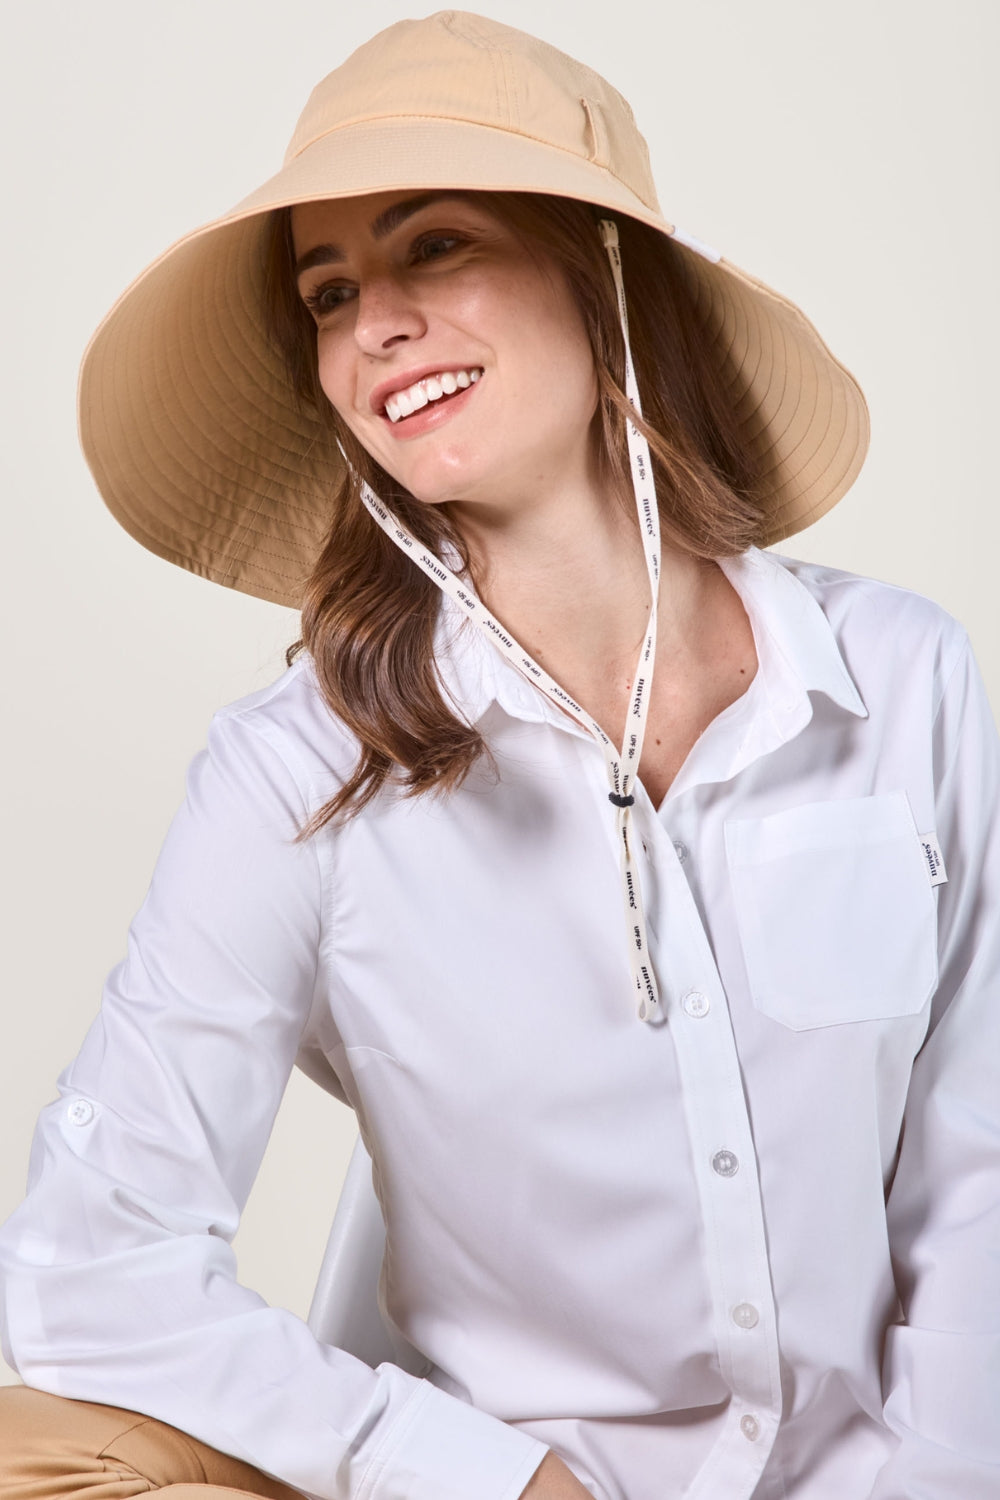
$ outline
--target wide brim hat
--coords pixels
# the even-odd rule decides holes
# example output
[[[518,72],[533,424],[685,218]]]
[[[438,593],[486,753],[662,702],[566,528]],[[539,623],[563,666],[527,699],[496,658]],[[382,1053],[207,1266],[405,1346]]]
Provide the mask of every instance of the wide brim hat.
[[[393,25],[362,46],[313,90],[279,172],[233,209],[178,241],[135,280],[103,321],[85,351],[78,388],[81,444],[99,490],[115,518],[150,551],[200,576],[276,603],[297,607],[331,525],[331,501],[345,463],[329,425],[296,403],[281,355],[264,329],[263,292],[269,213],[303,202],[412,188],[536,192],[578,199],[650,225],[682,247],[699,321],[767,486],[766,543],[781,540],[816,520],[841,498],[860,470],[868,445],[868,410],[858,385],[796,305],[666,221],[658,205],[646,147],[626,101],[601,77],[556,49],[518,30],[470,13],[449,11]]]

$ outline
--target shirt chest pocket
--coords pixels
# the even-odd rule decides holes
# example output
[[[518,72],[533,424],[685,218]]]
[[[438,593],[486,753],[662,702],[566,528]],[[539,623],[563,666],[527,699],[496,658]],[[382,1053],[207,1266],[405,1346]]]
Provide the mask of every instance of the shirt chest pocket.
[[[937,984],[936,901],[906,793],[898,793],[804,805],[759,819],[726,823],[726,848],[739,932],[754,1005],[766,1015],[796,1030],[912,1015],[922,1010]]]

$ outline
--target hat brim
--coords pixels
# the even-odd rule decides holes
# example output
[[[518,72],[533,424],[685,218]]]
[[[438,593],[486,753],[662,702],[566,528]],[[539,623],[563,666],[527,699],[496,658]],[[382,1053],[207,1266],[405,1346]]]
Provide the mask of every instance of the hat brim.
[[[150,551],[209,580],[296,608],[330,527],[330,496],[342,477],[343,459],[328,427],[296,405],[282,360],[263,327],[263,297],[267,216],[271,210],[297,203],[409,188],[537,192],[579,199],[673,235],[673,226],[604,167],[527,136],[466,122],[418,117],[355,121],[317,138],[232,211],[177,241],[123,293],[96,332],[84,354],[78,390],[82,449],[106,504],[124,528]],[[697,285],[698,313],[748,439],[753,442],[770,490],[766,543],[781,540],[814,521],[836,503],[859,472],[868,444],[868,411],[858,385],[796,306],[725,259],[711,259],[677,240]]]

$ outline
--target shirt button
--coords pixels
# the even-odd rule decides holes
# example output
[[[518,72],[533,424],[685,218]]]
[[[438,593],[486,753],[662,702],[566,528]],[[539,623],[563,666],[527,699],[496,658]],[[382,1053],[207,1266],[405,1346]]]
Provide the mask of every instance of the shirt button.
[[[688,857],[689,852],[686,846],[683,842],[674,840],[674,846],[679,862],[683,864]]]
[[[696,1018],[704,1017],[710,1009],[710,1002],[704,994],[695,990],[691,990],[683,997],[682,1006],[687,1015]]]
[[[70,1123],[79,1126],[87,1125],[94,1117],[94,1107],[88,1100],[78,1099],[69,1105],[67,1112],[67,1117]]]
[[[757,1310],[751,1303],[741,1303],[734,1307],[731,1314],[733,1322],[742,1329],[753,1329],[759,1321],[759,1315]]]
[[[758,1421],[752,1414],[746,1414],[740,1420],[740,1429],[745,1438],[751,1442],[755,1442],[758,1438],[760,1434],[760,1426]]]
[[[724,1177],[732,1177],[738,1170],[738,1158],[731,1152],[727,1150],[721,1150],[714,1154],[711,1165],[717,1174]]]

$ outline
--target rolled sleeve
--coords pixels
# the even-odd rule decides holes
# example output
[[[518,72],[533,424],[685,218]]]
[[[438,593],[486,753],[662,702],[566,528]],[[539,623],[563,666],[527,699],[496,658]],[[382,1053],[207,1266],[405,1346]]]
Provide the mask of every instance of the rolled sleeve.
[[[547,1451],[543,1444],[388,1363],[373,1369],[342,1350],[317,1342],[303,1321],[238,1284],[231,1242],[256,1173],[320,983],[322,888],[314,847],[293,842],[308,802],[284,756],[246,715],[227,711],[213,721],[206,748],[190,768],[185,802],[171,825],[145,900],[130,929],[126,956],[107,981],[100,1011],[78,1055],[59,1080],[60,1098],[41,1113],[33,1144],[27,1197],[0,1232],[5,1357],[29,1385],[67,1397],[132,1408],[156,1417],[322,1500],[515,1500]]]

